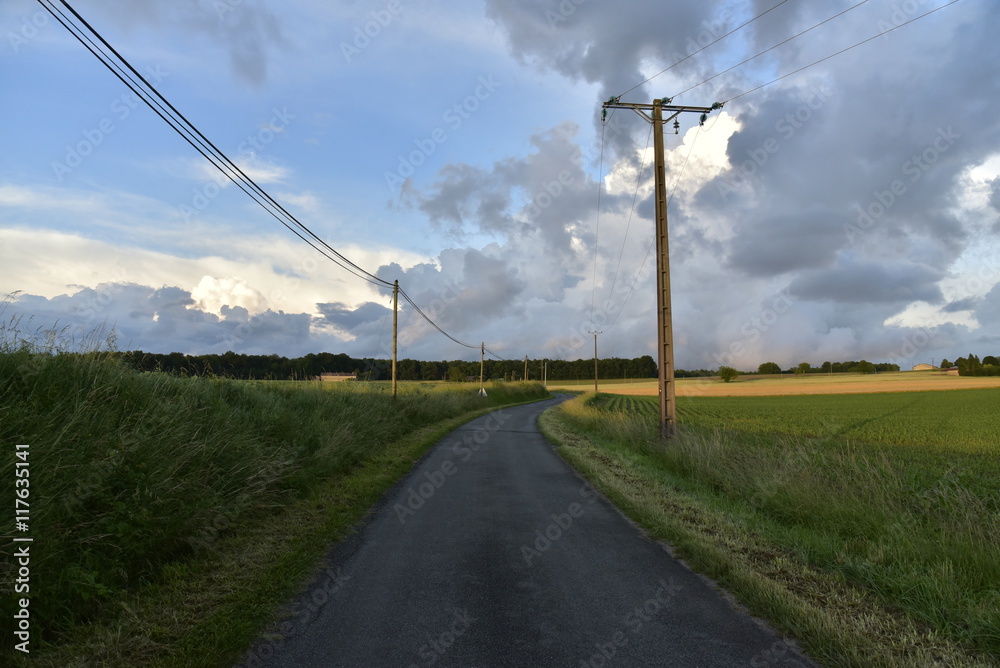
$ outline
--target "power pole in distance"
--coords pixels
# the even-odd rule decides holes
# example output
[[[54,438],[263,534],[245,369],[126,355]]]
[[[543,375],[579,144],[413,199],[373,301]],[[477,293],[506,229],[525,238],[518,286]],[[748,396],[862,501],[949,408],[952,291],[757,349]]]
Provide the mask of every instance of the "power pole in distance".
[[[480,380],[480,387],[479,396],[487,396],[484,388],[484,365],[485,345],[483,341],[481,344],[481,357]]]
[[[399,289],[398,280],[395,280],[393,290],[393,322],[392,351],[391,372],[392,380],[391,384],[392,392],[392,398],[395,399],[397,395],[397,344],[398,322],[398,297]]]
[[[657,264],[657,326],[659,373],[660,430],[662,438],[672,438],[676,432],[676,416],[669,266],[669,252],[667,218],[667,194],[665,178],[665,162],[663,138],[663,123],[674,119],[675,134],[679,129],[679,121],[675,120],[681,113],[688,112],[700,113],[702,124],[710,112],[723,106],[718,102],[709,107],[679,106],[671,105],[671,98],[654,99],[652,104],[632,103],[623,103],[616,97],[604,102],[602,115],[606,115],[608,109],[631,109],[653,126],[655,169],[655,201]],[[663,111],[671,114],[664,120]]]
[[[524,373],[523,382],[527,382],[528,380],[528,357],[526,354],[524,364]]]
[[[594,337],[594,389],[595,395],[598,391],[598,341],[597,337],[600,332],[595,331],[590,333],[592,333]]]

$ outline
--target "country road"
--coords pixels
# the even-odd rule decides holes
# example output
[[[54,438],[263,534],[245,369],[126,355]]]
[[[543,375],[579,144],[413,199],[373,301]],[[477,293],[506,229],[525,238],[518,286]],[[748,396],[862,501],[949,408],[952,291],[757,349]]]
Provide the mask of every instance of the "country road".
[[[449,666],[474,667],[809,666],[814,665],[758,622],[737,610],[708,583],[675,560],[661,545],[647,538],[561,460],[536,427],[537,416],[566,397],[495,411],[448,434],[406,477],[387,494],[359,530],[329,553],[327,569],[294,604],[282,638],[261,639],[241,665],[271,667],[372,667]]]

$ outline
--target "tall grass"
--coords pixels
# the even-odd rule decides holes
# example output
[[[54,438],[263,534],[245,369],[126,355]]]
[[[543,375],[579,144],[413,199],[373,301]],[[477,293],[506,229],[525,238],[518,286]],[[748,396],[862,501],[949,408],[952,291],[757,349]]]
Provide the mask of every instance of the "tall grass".
[[[1000,464],[959,448],[942,457],[936,448],[923,459],[910,448],[870,445],[836,437],[810,438],[730,431],[720,427],[681,428],[678,437],[665,443],[658,438],[656,416],[637,411],[606,410],[604,398],[591,396],[564,404],[559,415],[567,424],[610,450],[631,459],[635,468],[655,477],[658,471],[689,492],[719,501],[729,515],[807,562],[878,594],[891,608],[897,608],[946,637],[1000,659],[1000,498],[996,493],[1000,478]]]
[[[14,499],[14,443],[30,444],[32,579],[31,615],[36,640],[54,643],[75,626],[117,614],[122,598],[220,545],[220,537],[236,524],[267,515],[308,494],[318,483],[344,475],[392,446],[393,442],[414,430],[475,409],[544,396],[544,389],[537,385],[494,386],[487,400],[476,396],[474,388],[435,389],[410,388],[394,401],[387,393],[348,387],[319,390],[313,385],[188,378],[134,372],[94,347],[83,353],[66,352],[58,330],[27,331],[16,319],[0,324],[0,499]],[[10,620],[16,597],[0,596],[0,614]],[[11,592],[9,570],[3,588]]]

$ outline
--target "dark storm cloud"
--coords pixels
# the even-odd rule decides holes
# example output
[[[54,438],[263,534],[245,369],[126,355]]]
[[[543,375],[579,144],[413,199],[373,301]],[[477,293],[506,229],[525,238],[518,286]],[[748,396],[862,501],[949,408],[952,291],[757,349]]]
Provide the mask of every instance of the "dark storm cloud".
[[[832,261],[838,248],[844,241],[843,231],[836,216],[829,212],[804,210],[798,214],[780,214],[761,219],[749,219],[745,224],[737,227],[736,234],[731,243],[730,266],[752,276],[770,276],[796,270],[810,269],[827,265]]]
[[[33,295],[20,295],[7,311],[21,315],[30,328],[50,329],[59,332],[66,347],[73,349],[104,342],[113,330],[117,348],[125,350],[141,346],[150,352],[221,353],[231,350],[241,353],[299,355],[320,350],[323,343],[311,338],[311,315],[267,311],[251,316],[245,308],[224,306],[221,310],[223,317],[200,310],[188,291],[175,287],[154,288],[130,283],[107,283],[50,299]]]
[[[950,302],[941,309],[944,313],[955,313],[975,309],[982,300],[978,298],[970,297]]]
[[[537,233],[553,258],[570,256],[571,233],[568,226],[594,217],[592,196],[598,186],[584,171],[581,149],[575,140],[579,129],[571,123],[564,123],[546,132],[533,135],[530,141],[536,151],[520,159],[509,158],[496,162],[489,170],[459,163],[446,165],[439,171],[437,179],[426,192],[414,191],[420,209],[429,216],[432,223],[458,236],[477,231],[506,237]]]
[[[989,181],[990,191],[989,201],[991,206],[1000,213],[1000,178],[995,178]]]
[[[363,324],[382,321],[391,310],[385,306],[372,302],[366,302],[353,309],[342,303],[323,303],[317,304],[317,308],[326,320],[345,330],[350,331]]]
[[[233,71],[243,80],[256,86],[263,84],[267,77],[269,55],[272,50],[287,47],[288,43],[282,34],[280,18],[251,0],[182,0],[171,2],[134,2],[130,0],[107,0],[94,8],[106,14],[109,19],[129,30],[139,26],[159,28],[170,25],[184,31],[198,34],[225,48]]]
[[[943,297],[937,283],[944,276],[939,272],[927,267],[900,260],[884,265],[841,257],[836,266],[825,269],[803,272],[790,284],[789,291],[794,297],[816,301],[832,301],[844,304],[870,304],[895,303],[902,307],[914,301],[925,301],[933,304],[942,302]]]

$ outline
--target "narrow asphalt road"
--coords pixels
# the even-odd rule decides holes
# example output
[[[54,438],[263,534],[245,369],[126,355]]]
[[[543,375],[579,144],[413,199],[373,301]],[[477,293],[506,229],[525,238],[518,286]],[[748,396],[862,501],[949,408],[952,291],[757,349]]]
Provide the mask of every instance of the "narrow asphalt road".
[[[536,428],[537,416],[562,399],[497,410],[450,433],[385,497],[359,531],[330,552],[329,567],[293,605],[294,613],[282,628],[284,638],[259,641],[243,665],[274,668],[459,666],[467,668],[515,667],[688,666],[813,666],[766,628],[732,606],[721,594],[670,556],[661,545],[645,537],[562,461]]]

